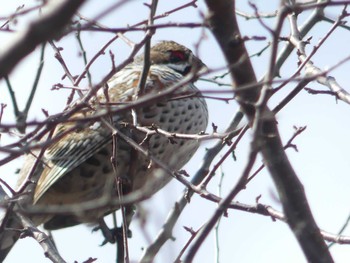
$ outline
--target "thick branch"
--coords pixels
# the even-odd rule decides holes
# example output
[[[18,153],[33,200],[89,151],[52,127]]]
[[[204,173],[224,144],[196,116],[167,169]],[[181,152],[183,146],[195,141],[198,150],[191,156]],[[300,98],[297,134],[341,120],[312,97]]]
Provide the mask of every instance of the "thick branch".
[[[0,79],[9,74],[19,61],[32,52],[36,46],[53,38],[62,30],[77,10],[84,2],[84,0],[68,0],[64,1],[50,1],[47,7],[50,10],[43,15],[38,19],[31,23],[27,29],[23,32],[9,45],[4,48],[0,54]]]
[[[275,183],[278,190],[280,199],[283,205],[283,209],[290,227],[294,233],[309,262],[333,262],[333,261],[317,226],[314,220],[307,202],[303,187],[293,169],[284,151],[278,131],[275,117],[271,110],[265,105],[265,100],[266,94],[262,93],[263,97],[259,99],[259,103],[257,103],[260,93],[259,88],[248,90],[242,90],[236,93],[238,101],[245,112],[251,123],[254,123],[255,135],[253,147],[258,147],[264,157],[265,163]],[[255,80],[255,76],[251,65],[248,59],[248,55],[243,43],[240,39],[240,35],[236,19],[234,13],[234,1],[228,0],[205,0],[210,12],[209,21],[212,31],[223,51],[229,65],[235,65],[239,62],[239,67],[230,67],[231,75],[237,87],[252,84]],[[273,72],[274,68],[272,66],[269,71]],[[265,87],[265,92],[268,91],[269,87]],[[274,36],[274,41],[277,41],[277,36]],[[276,62],[272,58],[271,63]]]
[[[231,75],[235,87],[238,87],[251,84],[256,82],[256,80],[252,66],[244,46],[244,41],[241,37],[239,32],[237,23],[232,14],[233,6],[231,1],[214,1],[210,0],[206,2],[209,8],[209,13],[207,18],[209,23],[209,26],[213,33],[216,37],[221,48],[224,52],[231,71],[235,72],[235,76]],[[245,111],[250,115],[254,114],[253,104],[257,99],[259,95],[259,90],[254,88],[241,91],[237,89],[236,94],[244,108]],[[217,13],[217,9],[226,12],[224,13]]]

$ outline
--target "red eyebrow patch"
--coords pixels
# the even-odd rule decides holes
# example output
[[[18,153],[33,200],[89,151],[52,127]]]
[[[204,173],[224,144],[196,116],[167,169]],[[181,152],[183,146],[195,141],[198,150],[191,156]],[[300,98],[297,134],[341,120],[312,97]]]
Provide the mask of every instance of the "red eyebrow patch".
[[[174,60],[178,61],[182,61],[186,60],[186,54],[184,52],[180,51],[171,51],[171,59]]]

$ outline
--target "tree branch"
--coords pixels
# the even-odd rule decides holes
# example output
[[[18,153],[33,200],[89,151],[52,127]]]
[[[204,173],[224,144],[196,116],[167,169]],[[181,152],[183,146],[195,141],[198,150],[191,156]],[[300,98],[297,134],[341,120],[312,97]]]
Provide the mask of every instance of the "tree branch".
[[[306,257],[309,262],[334,262],[316,224],[306,199],[303,187],[293,169],[284,151],[279,134],[274,114],[266,105],[266,93],[270,88],[265,84],[264,89],[263,97],[259,98],[261,90],[258,87],[250,90],[243,90],[236,92],[237,100],[251,122],[255,133],[254,139],[252,147],[256,147],[262,153],[266,165],[273,179],[279,194],[288,223],[290,227],[297,239]],[[205,0],[209,9],[209,21],[211,29],[219,44],[230,66],[231,75],[236,87],[254,83],[256,80],[253,69],[249,60],[243,41],[240,41],[240,35],[238,26],[234,12],[235,8],[234,1],[228,0]],[[281,7],[280,19],[283,19],[287,15],[288,9]],[[274,67],[270,67],[268,77],[272,76],[274,71]],[[235,68],[231,66],[239,63],[240,67]],[[274,35],[274,41],[277,42],[278,36]],[[275,63],[274,55],[270,63]],[[276,50],[272,50],[272,54],[275,54]],[[276,42],[272,46],[277,47]]]
[[[67,0],[65,1],[51,1],[49,6],[48,4],[49,11],[37,20],[33,21],[25,31],[19,34],[17,38],[9,45],[4,48],[0,54],[0,79],[9,74],[19,61],[32,52],[36,46],[49,40],[57,36],[59,31],[60,33],[77,10],[85,1],[83,0]]]

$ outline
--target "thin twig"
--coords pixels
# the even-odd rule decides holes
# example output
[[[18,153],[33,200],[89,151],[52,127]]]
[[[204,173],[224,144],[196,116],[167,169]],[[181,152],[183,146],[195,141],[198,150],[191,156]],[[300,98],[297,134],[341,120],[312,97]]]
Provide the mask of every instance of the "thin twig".
[[[20,60],[33,51],[36,46],[51,39],[68,23],[75,12],[85,1],[83,0],[68,0],[64,1],[50,2],[51,8],[47,8],[48,12],[40,16],[37,20],[33,21],[27,29],[15,39],[17,40],[11,44],[4,47],[0,55],[0,79],[8,75]]]

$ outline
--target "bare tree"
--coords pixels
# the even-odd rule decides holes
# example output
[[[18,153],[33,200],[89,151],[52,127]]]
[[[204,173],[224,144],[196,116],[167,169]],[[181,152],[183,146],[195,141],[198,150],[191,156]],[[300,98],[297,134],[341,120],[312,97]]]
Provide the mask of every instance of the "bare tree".
[[[296,1],[288,0],[261,2],[223,0],[189,1],[150,1],[146,3],[122,1],[71,1],[33,1],[27,5],[19,5],[0,15],[0,37],[4,45],[0,54],[0,120],[1,142],[0,149],[1,203],[3,214],[0,235],[9,229],[9,222],[14,218],[20,223],[14,231],[22,238],[30,236],[41,245],[44,251],[26,244],[25,253],[14,252],[8,256],[15,260],[31,257],[34,252],[54,262],[101,262],[105,260],[123,262],[209,262],[208,252],[216,262],[280,262],[343,262],[350,256],[349,243],[349,208],[348,143],[347,136],[350,126],[346,118],[350,101],[348,90],[349,33],[347,6],[350,1]],[[89,124],[94,120],[103,121],[111,111],[76,119],[75,114],[106,88],[107,80],[133,61],[138,53],[144,54],[144,70],[140,79],[138,98],[131,103],[114,105],[113,112],[131,112],[160,102],[169,95],[181,96],[175,91],[195,79],[209,106],[210,124],[206,132],[195,134],[176,133],[152,125],[140,126],[137,121],[123,124],[129,130],[144,135],[142,142],[137,143],[111,125],[110,132],[114,145],[123,142],[131,146],[137,154],[146,155],[165,175],[174,177],[171,183],[155,195],[146,187],[132,193],[118,192],[119,198],[96,199],[92,202],[55,206],[32,205],[32,192],[40,175],[35,169],[46,150],[68,134]],[[189,47],[207,66],[206,72],[194,70],[168,91],[142,96],[144,83],[149,67],[150,46],[161,40],[173,40]],[[99,249],[97,241],[103,238],[78,227],[56,231],[65,234],[60,238],[43,230],[31,221],[34,216],[88,213],[109,206],[122,206],[106,219],[109,227],[123,227],[113,238],[101,222],[105,237],[112,242]],[[146,151],[143,144],[153,136],[160,136],[175,144],[178,140],[199,141],[204,145],[182,171],[174,171],[169,163],[161,162]],[[21,157],[27,154],[38,160],[34,167],[26,167],[26,180],[16,189],[14,169],[21,166]],[[53,136],[55,127],[66,123],[72,128]],[[134,204],[137,208],[129,229],[129,216]],[[94,250],[89,250],[85,239],[92,239]],[[116,252],[104,257],[100,251]],[[214,246],[210,247],[210,239],[214,239]],[[191,97],[199,94],[180,94]],[[0,242],[0,250],[7,244]]]

